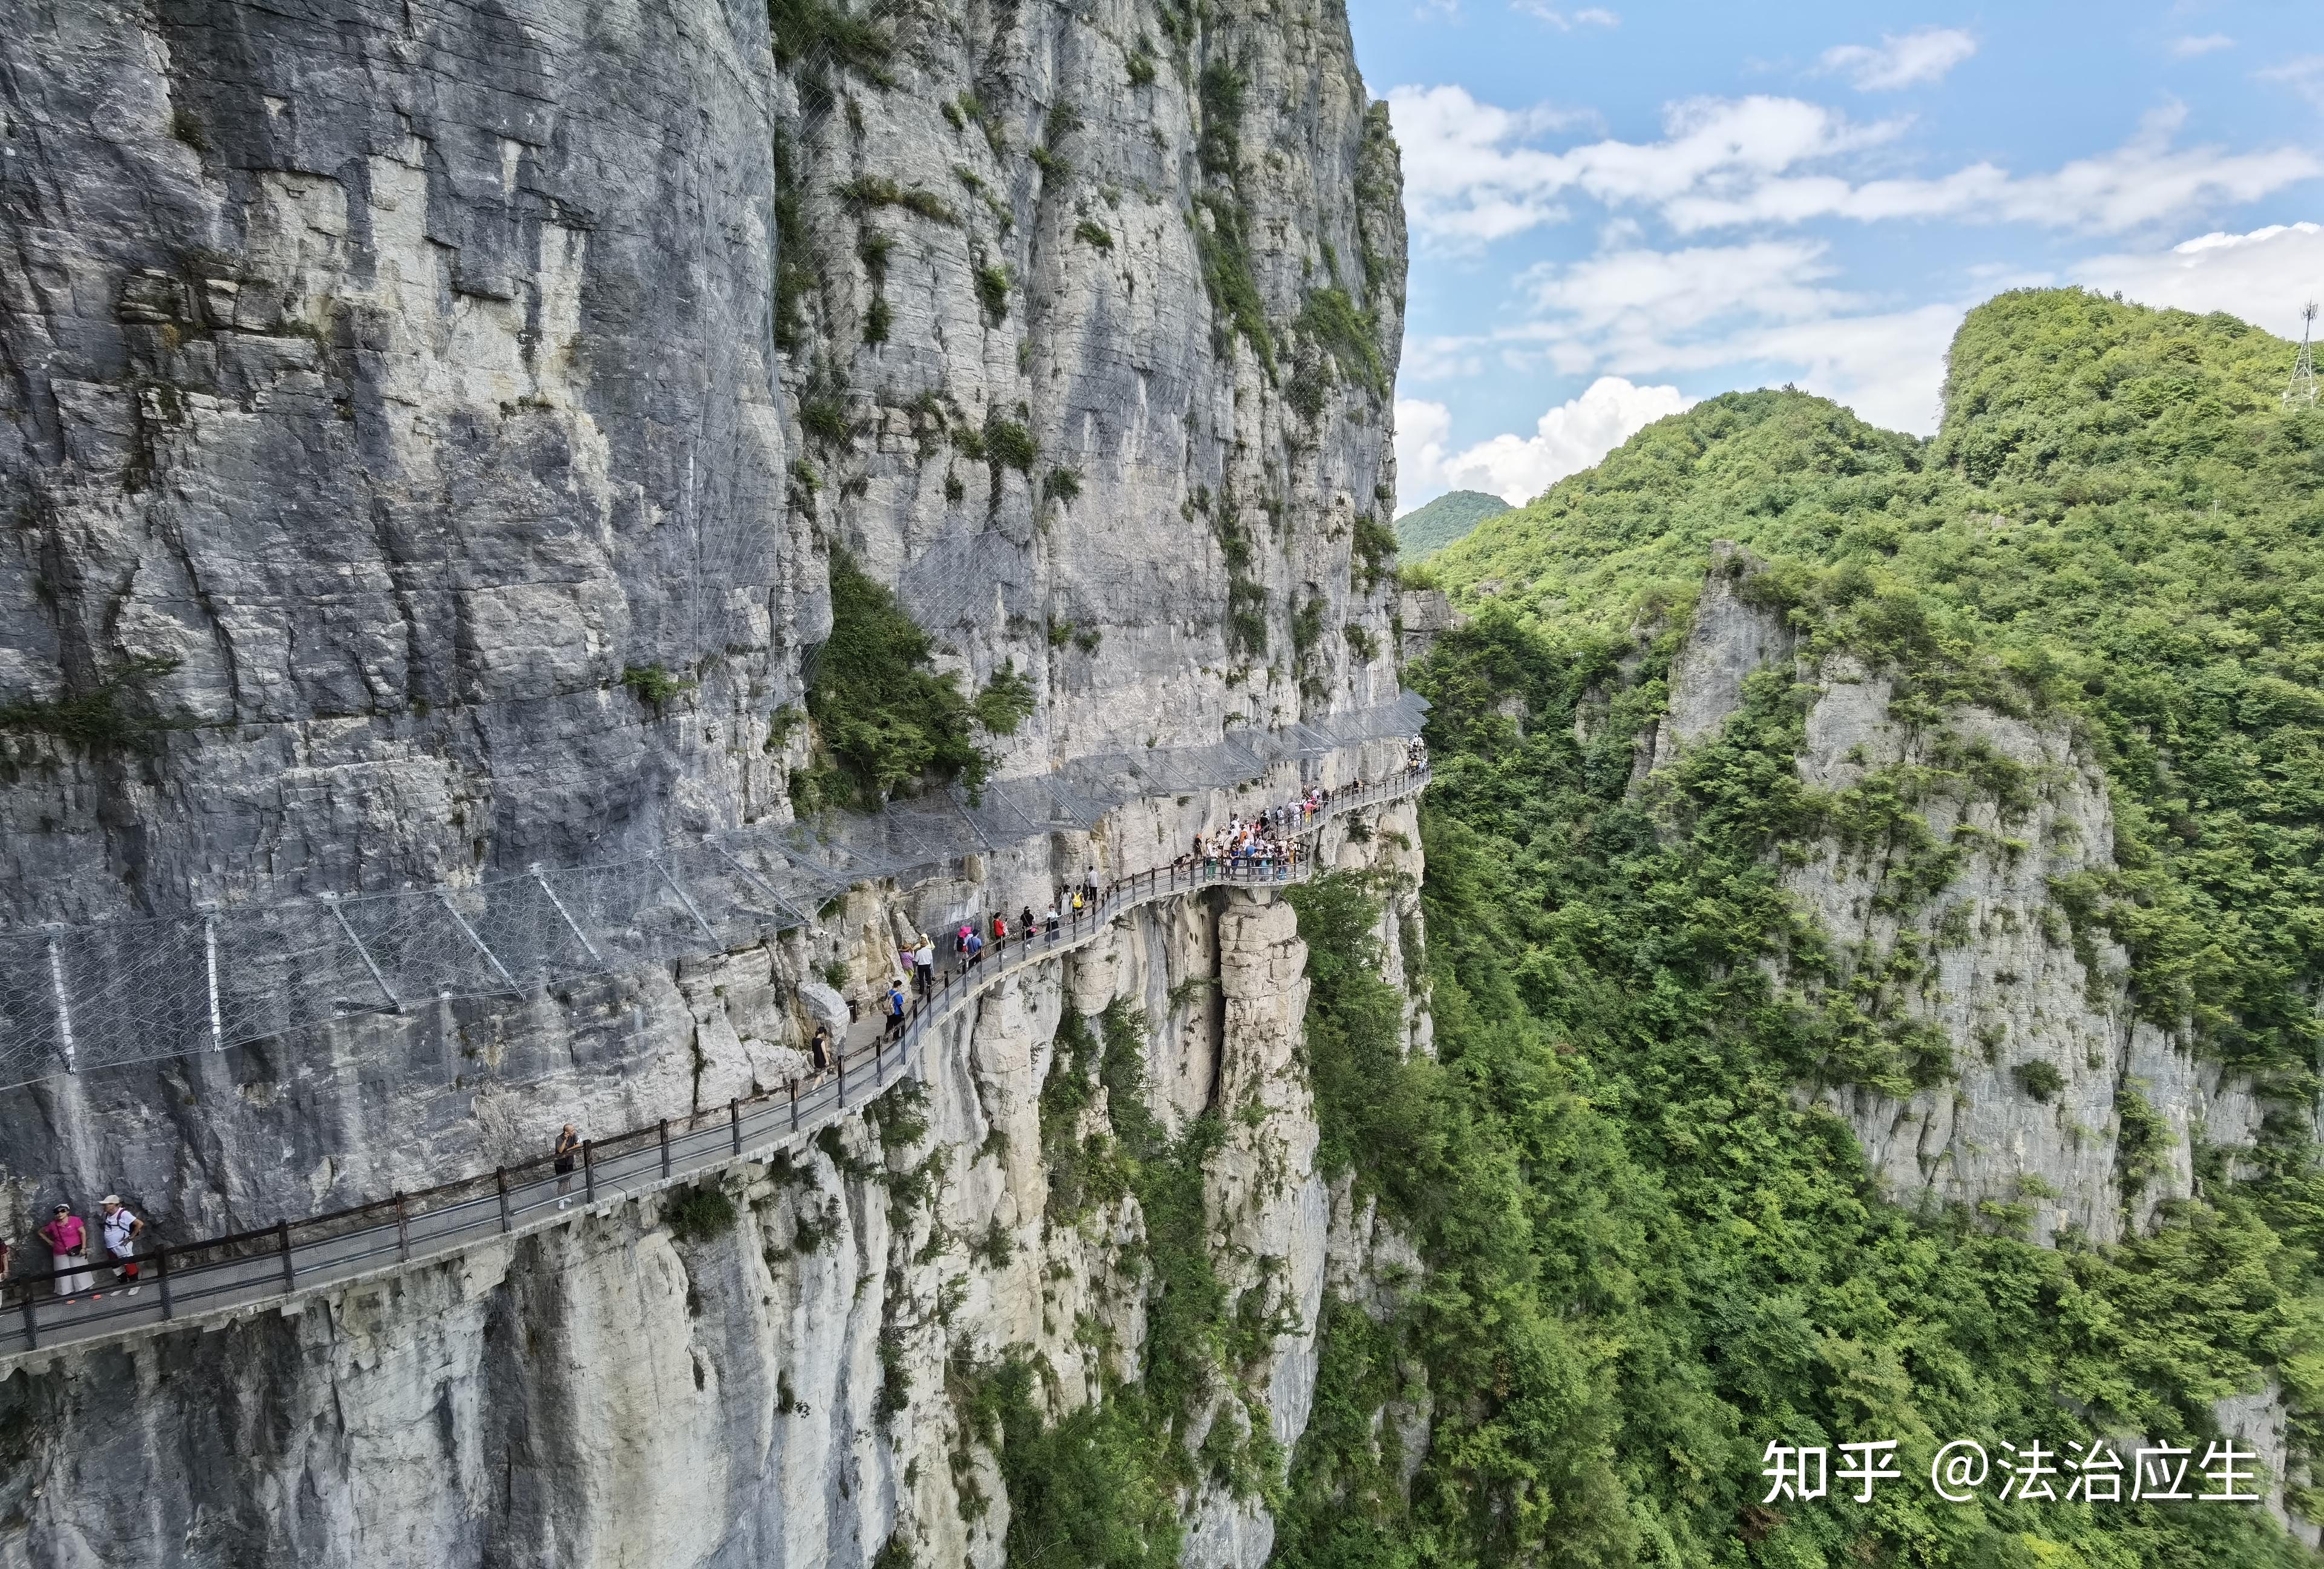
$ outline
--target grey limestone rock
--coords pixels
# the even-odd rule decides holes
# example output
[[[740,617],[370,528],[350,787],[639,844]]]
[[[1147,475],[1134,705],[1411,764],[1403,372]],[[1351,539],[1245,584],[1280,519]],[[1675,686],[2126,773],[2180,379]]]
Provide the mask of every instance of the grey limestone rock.
[[[2023,718],[1959,705],[1932,721],[1907,721],[1892,711],[1893,680],[1842,654],[1809,666],[1775,612],[1754,606],[1743,586],[1756,567],[1746,552],[1721,546],[1670,676],[1670,707],[1650,746],[1657,769],[1718,728],[1741,704],[1746,678],[1766,664],[1792,662],[1814,689],[1797,770],[1810,788],[1836,797],[1874,775],[1910,770],[1920,781],[1911,808],[1927,843],[1954,854],[1941,887],[1900,901],[1887,883],[1905,846],[1823,840],[1783,874],[1786,892],[1832,944],[1843,977],[1888,975],[1877,991],[1898,1020],[1933,1032],[1950,1052],[1943,1082],[1900,1099],[1862,1084],[1837,1083],[1803,1090],[1846,1118],[1887,1190],[1899,1200],[2024,1205],[2033,1234],[2046,1242],[2063,1226],[2106,1242],[2146,1222],[2163,1200],[2192,1192],[2194,1142],[2247,1148],[2258,1126],[2250,1092],[2195,1058],[2187,1041],[2138,1016],[2127,989],[2127,956],[2101,933],[2074,934],[2052,893],[2055,880],[2112,869],[2114,830],[2105,777],[2063,723]],[[2161,1121],[2144,1174],[2126,1177],[2124,1122],[2147,1111]],[[1975,783],[1978,771],[2015,782],[2005,792]]]
[[[92,745],[31,726],[0,731],[0,928],[183,914],[199,904],[424,887],[643,853],[672,838],[787,817],[807,738],[786,722],[831,626],[828,564],[844,549],[937,635],[941,665],[978,687],[1008,664],[1031,682],[1034,715],[994,748],[1007,774],[1286,724],[1394,695],[1393,580],[1358,555],[1358,520],[1394,514],[1391,401],[1405,265],[1397,156],[1333,4],[1189,11],[1140,1],[883,6],[884,60],[851,65],[778,46],[761,0],[627,5],[53,0],[13,19],[0,130],[0,702],[45,704],[112,692],[124,736]],[[1304,1092],[1284,1071],[1299,1030],[1298,953],[1284,911],[1185,900],[1141,911],[1100,951],[1011,984],[950,1032],[925,1066],[928,1131],[907,1149],[853,1125],[839,1150],[727,1178],[742,1218],[724,1238],[676,1239],[646,1204],[282,1316],[60,1359],[0,1382],[0,1426],[34,1435],[0,1479],[0,1564],[864,1564],[899,1529],[928,1562],[996,1564],[1009,1511],[991,1454],[954,1444],[943,1375],[954,1349],[1033,1345],[1072,1400],[1098,1387],[1084,1318],[1126,1357],[1143,1335],[1135,1206],[1047,1237],[1038,1103],[1059,1009],[1128,998],[1147,1008],[1155,1109],[1176,1127],[1244,1083],[1268,1107],[1213,1177],[1219,1224],[1277,1263],[1236,1288],[1284,1292],[1304,1324],[1255,1374],[1279,1438],[1303,1423],[1329,1229]],[[593,1131],[687,1116],[799,1073],[805,1030],[888,974],[899,937],[1031,901],[1070,875],[1161,863],[1218,803],[1192,794],[975,857],[915,888],[859,888],[812,928],[764,946],[502,1001],[427,1002],[224,1052],[0,1093],[0,1224],[53,1195],[127,1191],[162,1234],[184,1237],[331,1208],[540,1152],[564,1120]],[[893,1213],[859,1163],[911,1164],[941,1149],[952,1175],[924,1212]],[[1250,1518],[1217,1562],[1256,1563],[1270,1530]],[[882,1345],[910,1376],[904,1409],[882,1408]],[[967,1249],[998,1227],[1008,1262],[978,1264]]]

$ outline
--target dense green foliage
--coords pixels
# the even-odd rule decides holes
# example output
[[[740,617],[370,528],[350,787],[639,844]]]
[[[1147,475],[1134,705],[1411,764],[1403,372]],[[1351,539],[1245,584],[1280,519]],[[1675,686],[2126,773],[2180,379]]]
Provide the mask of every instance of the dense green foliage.
[[[733,1201],[723,1189],[714,1186],[691,1186],[674,1191],[665,1201],[664,1220],[676,1240],[696,1243],[715,1239],[733,1230],[739,1214]]]
[[[2324,983],[2324,889],[2314,871],[2324,794],[2324,544],[2318,536],[2324,470],[2324,411],[2283,412],[2275,398],[2292,347],[2229,317],[2156,312],[2065,291],[2005,295],[1971,314],[1954,346],[1945,423],[1932,444],[1875,429],[1825,401],[1782,392],[1727,396],[1649,428],[1593,470],[1563,482],[1529,506],[1491,520],[1432,565],[1455,589],[1495,577],[1510,613],[1580,659],[1600,657],[1640,622],[1678,614],[1692,595],[1713,537],[1736,539],[1772,560],[1771,590],[1821,642],[1861,648],[1906,670],[1924,697],[1977,697],[2006,707],[2061,709],[2084,722],[2114,785],[2121,874],[2109,885],[2061,891],[2077,918],[2100,922],[2132,951],[2142,1006],[2165,1026],[2190,1018],[2208,1048],[2240,1064],[2278,1070],[2287,1094],[2303,1094],[2320,1043],[2312,1001]]]
[[[973,699],[962,696],[955,674],[936,675],[930,668],[935,644],[884,586],[869,577],[844,551],[834,550],[830,573],[834,628],[814,667],[806,698],[823,761],[794,776],[791,793],[802,811],[849,805],[871,810],[933,781],[962,780],[978,789],[989,773],[991,759],[974,740],[974,730],[1010,734],[1034,706],[1034,693],[1012,664],[1005,664]]]
[[[829,0],[767,0],[770,28],[777,64],[786,69],[804,62],[819,70],[826,62],[836,62],[886,88],[895,84],[888,67],[895,47],[890,35],[875,23],[853,16]]]
[[[1390,377],[1374,319],[1356,306],[1344,289],[1335,286],[1309,291],[1295,327],[1313,338],[1328,352],[1344,381],[1384,399],[1390,392]]]
[[[1406,559],[1417,563],[1466,537],[1480,522],[1512,509],[1500,496],[1477,491],[1459,490],[1447,493],[1396,520],[1395,529]]]
[[[1247,216],[1239,199],[1230,196],[1204,194],[1195,198],[1197,214],[1193,220],[1205,287],[1215,314],[1221,352],[1234,333],[1240,333],[1271,379],[1276,368],[1274,339],[1251,263]]]
[[[866,210],[894,206],[942,224],[956,226],[961,223],[958,212],[938,197],[918,186],[904,187],[887,176],[862,175],[836,188],[836,194],[858,209]]]
[[[1971,316],[1954,351],[1946,426],[1932,444],[1871,430],[1825,402],[1782,392],[1720,399],[1659,426],[1442,558],[1456,585],[1502,584],[1420,669],[1437,773],[1425,806],[1428,988],[1439,1060],[1399,1056],[1400,997],[1377,977],[1378,891],[1335,878],[1296,894],[1315,984],[1306,1038],[1327,1165],[1348,1170],[1419,1239],[1429,1269],[1385,1323],[1332,1304],[1313,1421],[1294,1461],[1277,1561],[1314,1566],[1470,1564],[2165,1565],[2296,1564],[2304,1556],[2255,1508],[1937,1500],[1926,1483],[1936,1444],[1953,1437],[2063,1447],[2096,1435],[2204,1443],[2215,1399],[2279,1380],[2292,1398],[2295,1449],[2314,1453],[2324,1371],[2315,1243],[2324,1184],[2285,1119],[2242,1180],[2208,1161],[2197,1196],[2123,1246],[2034,1245],[2016,1205],[1911,1214],[1878,1196],[1847,1125],[1794,1094],[1819,1077],[1926,1083],[1962,1043],[1851,1036],[1786,991],[1784,964],[1817,962],[1778,881],[1787,846],[1911,814],[1893,789],[1819,798],[1795,772],[1806,695],[1782,672],[1754,679],[1742,712],[1642,791],[1633,764],[1715,536],[1744,540],[1771,563],[1748,586],[1818,643],[1885,664],[1909,714],[1966,697],[2080,723],[2113,778],[2124,871],[2110,886],[2059,891],[2075,920],[2103,922],[2133,949],[2142,1005],[2299,1098],[2308,1093],[2314,988],[2315,551],[2324,420],[2273,406],[2287,347],[2228,320],[2151,313],[2075,294],[2009,295]],[[1873,1500],[1761,1505],[1765,1445],[1897,1438],[1904,1477]],[[1406,1501],[1393,1425],[1373,1417],[1425,1381],[1434,1431]],[[2168,1125],[2133,1089],[2121,1103],[2126,1186],[2151,1173]],[[2000,799],[2023,785],[1992,761],[1962,755],[1944,771]],[[1938,846],[1916,878],[1946,875]]]
[[[0,729],[47,734],[87,748],[136,746],[150,743],[160,731],[170,727],[151,717],[147,688],[152,681],[176,669],[180,661],[173,658],[138,658],[115,667],[94,686],[49,700],[16,700],[0,704]]]
[[[951,1371],[950,1391],[964,1430],[998,1449],[1012,1509],[1007,1544],[1011,1564],[1162,1569],[1179,1561],[1178,1500],[1207,1475],[1241,1493],[1271,1493],[1283,1463],[1262,1405],[1243,1388],[1248,1371],[1265,1356],[1281,1325],[1256,1309],[1253,1292],[1231,1301],[1215,1269],[1204,1206],[1204,1166],[1226,1135],[1218,1113],[1206,1112],[1173,1137],[1148,1107],[1144,1090],[1145,1017],[1120,1000],[1092,1023],[1068,1008],[1061,1020],[1039,1104],[1043,1159],[1050,1182],[1047,1217],[1050,1226],[1077,1226],[1135,1196],[1143,1223],[1142,1260],[1152,1285],[1136,1379],[1111,1384],[1102,1400],[1045,1426],[1043,1370],[1014,1347],[991,1364],[960,1363]],[[1204,1443],[1191,1453],[1183,1435],[1188,1422],[1213,1414]]]

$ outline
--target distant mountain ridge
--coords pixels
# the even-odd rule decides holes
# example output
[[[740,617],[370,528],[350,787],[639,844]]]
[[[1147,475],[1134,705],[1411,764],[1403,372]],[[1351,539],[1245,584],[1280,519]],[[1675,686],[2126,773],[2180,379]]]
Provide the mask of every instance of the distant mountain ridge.
[[[1396,521],[1395,528],[1399,544],[1399,554],[1408,562],[1417,562],[1466,537],[1482,521],[1514,509],[1501,497],[1483,492],[1462,490],[1446,493]]]

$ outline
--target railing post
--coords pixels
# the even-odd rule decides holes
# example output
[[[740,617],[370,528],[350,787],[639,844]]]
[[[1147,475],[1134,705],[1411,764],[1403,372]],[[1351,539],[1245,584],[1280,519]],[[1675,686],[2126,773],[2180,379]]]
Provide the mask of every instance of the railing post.
[[[286,1296],[292,1293],[295,1288],[295,1269],[287,1220],[279,1218],[275,1228],[281,1265],[283,1286]]]
[[[496,1167],[494,1172],[501,1231],[504,1234],[512,1230],[512,1222],[506,1168],[503,1167]]]
[[[397,1235],[399,1261],[408,1262],[410,1256],[408,1221],[405,1204],[405,1195],[400,1190],[392,1195]]]
[[[798,1082],[795,1076],[788,1081],[789,1103],[789,1117],[790,1131],[797,1133],[798,1127]]]
[[[844,1040],[835,1052],[837,1083],[837,1105],[844,1112],[845,1106],[846,1053]],[[966,983],[964,979],[964,989],[966,990]]]
[[[734,1155],[740,1156],[742,1147],[739,1097],[730,1099],[729,1106],[732,1149]],[[844,1050],[841,1059],[844,1066]]]
[[[596,1186],[594,1168],[593,1140],[584,1140],[581,1149],[585,1183],[585,1203],[594,1204],[596,1196]]]
[[[164,1245],[156,1251],[155,1266],[163,1322],[170,1322],[173,1316],[173,1300],[169,1269],[169,1249]]]
[[[666,1179],[671,1175],[671,1160],[669,1132],[669,1122],[667,1117],[660,1119],[658,1126],[659,1148],[660,1168],[662,1177]]]
[[[36,1314],[36,1297],[29,1287],[22,1302],[22,1315],[23,1319],[28,1349],[38,1349]]]

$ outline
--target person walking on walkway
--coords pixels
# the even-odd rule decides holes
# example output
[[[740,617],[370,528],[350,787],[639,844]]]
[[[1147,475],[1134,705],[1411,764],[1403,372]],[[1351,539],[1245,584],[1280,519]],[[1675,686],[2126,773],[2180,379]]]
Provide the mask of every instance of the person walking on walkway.
[[[818,1079],[828,1071],[830,1065],[830,1037],[828,1028],[819,1023],[814,1032],[810,1044],[811,1066]]]
[[[1020,942],[1028,946],[1032,942],[1035,931],[1035,918],[1028,902],[1021,909],[1019,923]]]
[[[965,948],[966,957],[964,968],[972,968],[980,964],[984,946],[982,939],[971,929],[965,938]]]
[[[60,1272],[55,1276],[54,1293],[58,1297],[70,1297],[88,1288],[91,1279],[86,1269],[87,1232],[83,1222],[63,1203],[55,1207],[52,1219],[39,1230],[38,1235],[49,1246],[53,1257],[53,1269]]]
[[[907,1001],[899,981],[891,983],[886,998],[887,1022],[886,1033],[891,1039],[902,1034],[906,1020]]]
[[[933,942],[926,934],[920,934],[913,954],[913,960],[916,982],[919,993],[925,997],[934,992],[934,971],[936,958]]]
[[[1044,926],[1047,937],[1053,942],[1058,935],[1060,928],[1060,918],[1056,901],[1053,900],[1044,914]]]
[[[102,1201],[102,1231],[106,1251],[115,1266],[116,1281],[126,1288],[125,1295],[135,1296],[140,1290],[138,1267],[134,1256],[136,1241],[144,1230],[144,1223],[125,1206],[117,1194],[107,1194]]]
[[[576,1126],[569,1122],[563,1126],[555,1142],[553,1169],[557,1178],[556,1191],[559,1195],[559,1208],[567,1207],[564,1196],[570,1187],[580,1142]]]

